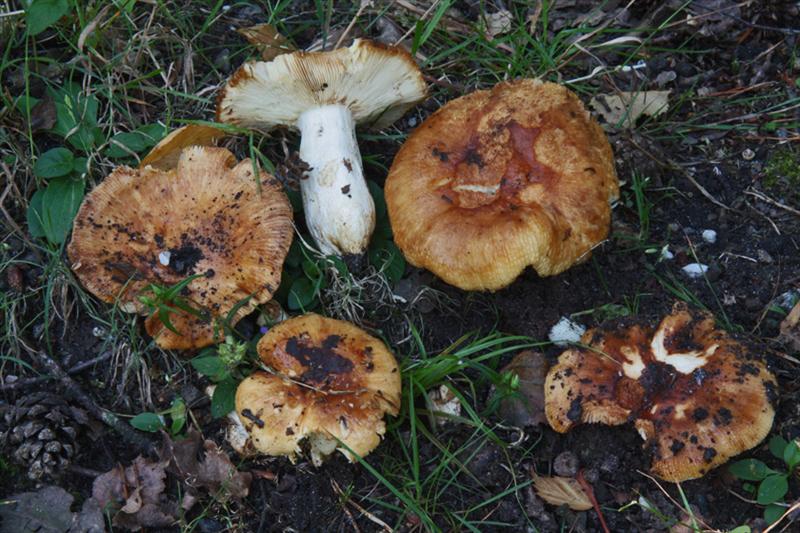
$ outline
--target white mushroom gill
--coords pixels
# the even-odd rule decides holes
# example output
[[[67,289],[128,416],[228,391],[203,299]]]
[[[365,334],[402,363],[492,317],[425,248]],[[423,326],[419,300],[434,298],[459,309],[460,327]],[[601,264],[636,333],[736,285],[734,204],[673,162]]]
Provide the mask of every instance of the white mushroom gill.
[[[309,229],[321,252],[334,255],[361,254],[366,250],[375,224],[375,207],[363,176],[361,157],[355,135],[355,123],[351,110],[342,105],[328,105],[311,109],[301,114],[296,124],[301,133],[300,158],[310,167],[301,183],[304,208]]]

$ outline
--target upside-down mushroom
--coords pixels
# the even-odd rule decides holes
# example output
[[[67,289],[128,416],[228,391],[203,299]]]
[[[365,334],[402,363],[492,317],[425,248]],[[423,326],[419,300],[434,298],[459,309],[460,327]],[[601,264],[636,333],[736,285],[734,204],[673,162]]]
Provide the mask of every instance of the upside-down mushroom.
[[[84,287],[104,302],[118,302],[126,312],[149,313],[139,297],[148,296],[151,285],[172,286],[196,274],[179,296],[195,313],[173,308],[166,316],[177,333],[166,327],[163,318],[154,313],[146,319],[146,329],[161,347],[172,349],[194,349],[214,343],[215,319],[224,318],[239,305],[230,322],[235,323],[258,305],[269,300],[279,285],[283,261],[288,251],[293,233],[291,207],[280,183],[265,172],[255,177],[250,159],[240,162],[226,149],[194,146],[183,150],[175,169],[163,170],[149,166],[137,169],[122,166],[116,169],[85,198],[74,221],[72,239],[67,249],[72,269]]]
[[[356,124],[366,124],[378,128],[384,128],[399,118],[415,103],[424,98],[427,89],[421,73],[410,55],[401,48],[384,46],[370,41],[357,39],[351,46],[327,52],[297,52],[281,55],[269,62],[249,62],[234,73],[218,98],[217,121],[266,130],[282,125],[301,132],[300,157],[309,167],[300,184],[307,225],[321,252],[341,256],[362,254],[366,249],[375,224],[375,207],[364,179],[361,157],[355,135]]]
[[[550,426],[561,434],[581,423],[623,424],[632,420],[652,455],[651,471],[666,481],[680,481],[697,478],[762,441],[770,430],[775,413],[771,403],[776,397],[776,381],[762,360],[746,347],[715,327],[711,314],[689,310],[684,304],[676,304],[671,314],[665,317],[657,327],[629,320],[613,326],[590,330],[583,336],[582,345],[562,352],[557,364],[549,371],[545,385],[545,412]]]
[[[611,147],[600,126],[591,118],[576,95],[564,87],[529,79],[501,83],[490,90],[477,91],[449,102],[423,122],[403,144],[392,165],[385,186],[386,203],[396,243],[411,264],[428,269],[451,285],[467,290],[497,290],[510,284],[529,264],[542,276],[556,275],[582,259],[608,235],[612,202],[619,194]]]
[[[385,431],[384,414],[396,415],[399,410],[401,386],[400,373],[396,360],[383,343],[352,324],[314,314],[308,314],[287,320],[272,328],[258,343],[258,355],[271,372],[258,371],[247,378],[239,385],[236,395],[236,410],[251,436],[253,446],[264,454],[289,456],[292,461],[301,450],[301,443],[307,442],[312,460],[317,466],[337,449],[351,461],[357,460],[353,454],[363,457],[378,445]]]

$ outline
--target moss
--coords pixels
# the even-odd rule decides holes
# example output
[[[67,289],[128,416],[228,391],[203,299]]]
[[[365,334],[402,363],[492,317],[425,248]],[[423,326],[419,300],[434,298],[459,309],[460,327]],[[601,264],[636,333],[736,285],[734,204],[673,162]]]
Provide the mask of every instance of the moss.
[[[779,147],[770,154],[765,167],[762,182],[765,188],[787,192],[796,194],[800,184],[800,150],[790,147]]]

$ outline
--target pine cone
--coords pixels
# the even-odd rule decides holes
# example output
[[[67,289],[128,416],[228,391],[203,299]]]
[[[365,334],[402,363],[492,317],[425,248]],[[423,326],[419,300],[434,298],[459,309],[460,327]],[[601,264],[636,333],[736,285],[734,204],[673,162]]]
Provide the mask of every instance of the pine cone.
[[[66,467],[77,452],[76,439],[81,427],[89,422],[86,412],[71,405],[61,397],[47,392],[42,392],[20,398],[15,405],[9,407],[4,417],[7,429],[2,436],[2,442],[16,462],[28,468],[28,477],[33,480],[38,480],[46,476],[55,477]]]

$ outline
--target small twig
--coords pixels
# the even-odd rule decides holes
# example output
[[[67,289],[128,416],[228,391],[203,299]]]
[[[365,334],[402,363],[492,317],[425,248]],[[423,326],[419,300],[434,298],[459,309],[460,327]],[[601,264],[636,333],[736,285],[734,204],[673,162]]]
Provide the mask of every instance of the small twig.
[[[342,33],[336,43],[333,49],[339,48],[354,26],[356,22],[363,12],[369,2],[361,2],[359,7],[356,13],[348,25]]]
[[[675,500],[663,487],[654,477],[641,471],[642,470],[637,470],[636,472],[652,481],[657,487],[667,498],[673,505],[679,509],[684,509],[684,507]],[[704,529],[712,530],[709,525],[704,522],[701,518],[693,517],[696,520],[702,525]],[[688,511],[692,511],[689,508]]]
[[[96,478],[103,474],[103,472],[73,464],[67,465],[67,470],[74,473],[88,477],[92,478]]]
[[[359,529],[355,519],[350,511],[347,507],[348,503],[350,502],[350,498],[345,498],[343,492],[338,484],[334,479],[329,479],[332,487],[339,497],[341,501],[342,510],[343,510],[351,523],[353,528],[356,533],[360,533],[360,527]]]
[[[65,389],[66,395],[78,402],[93,415],[115,431],[128,442],[140,450],[150,455],[155,453],[156,449],[152,442],[138,433],[129,425],[119,419],[116,415],[97,405],[91,397],[81,389],[80,385],[63,370],[58,363],[45,353],[40,351],[32,351],[32,355],[38,359],[39,364],[45,368],[50,374],[56,377]]]
[[[5,392],[27,387],[33,385],[55,378],[55,376],[47,375],[24,379],[8,383],[0,383],[0,390]],[[71,368],[67,372],[68,375],[74,375],[97,363],[104,361],[110,358],[114,353],[110,351],[106,351],[106,352],[92,359],[80,363]]]
[[[785,210],[800,217],[800,211],[792,207],[779,202],[771,198],[762,192],[754,189],[748,189],[743,192],[746,194],[752,196],[760,200]]]
[[[576,479],[589,498],[597,515],[598,515],[604,533],[611,533],[605,521],[602,511],[594,493],[592,486],[585,478],[583,474],[583,470],[581,468],[576,475]]]
[[[363,516],[379,526],[387,533],[391,533],[393,530],[388,524],[369,512],[352,499],[348,498],[344,504],[351,505],[363,515]],[[335,491],[342,497],[342,492],[336,481],[332,479],[331,482]]]

